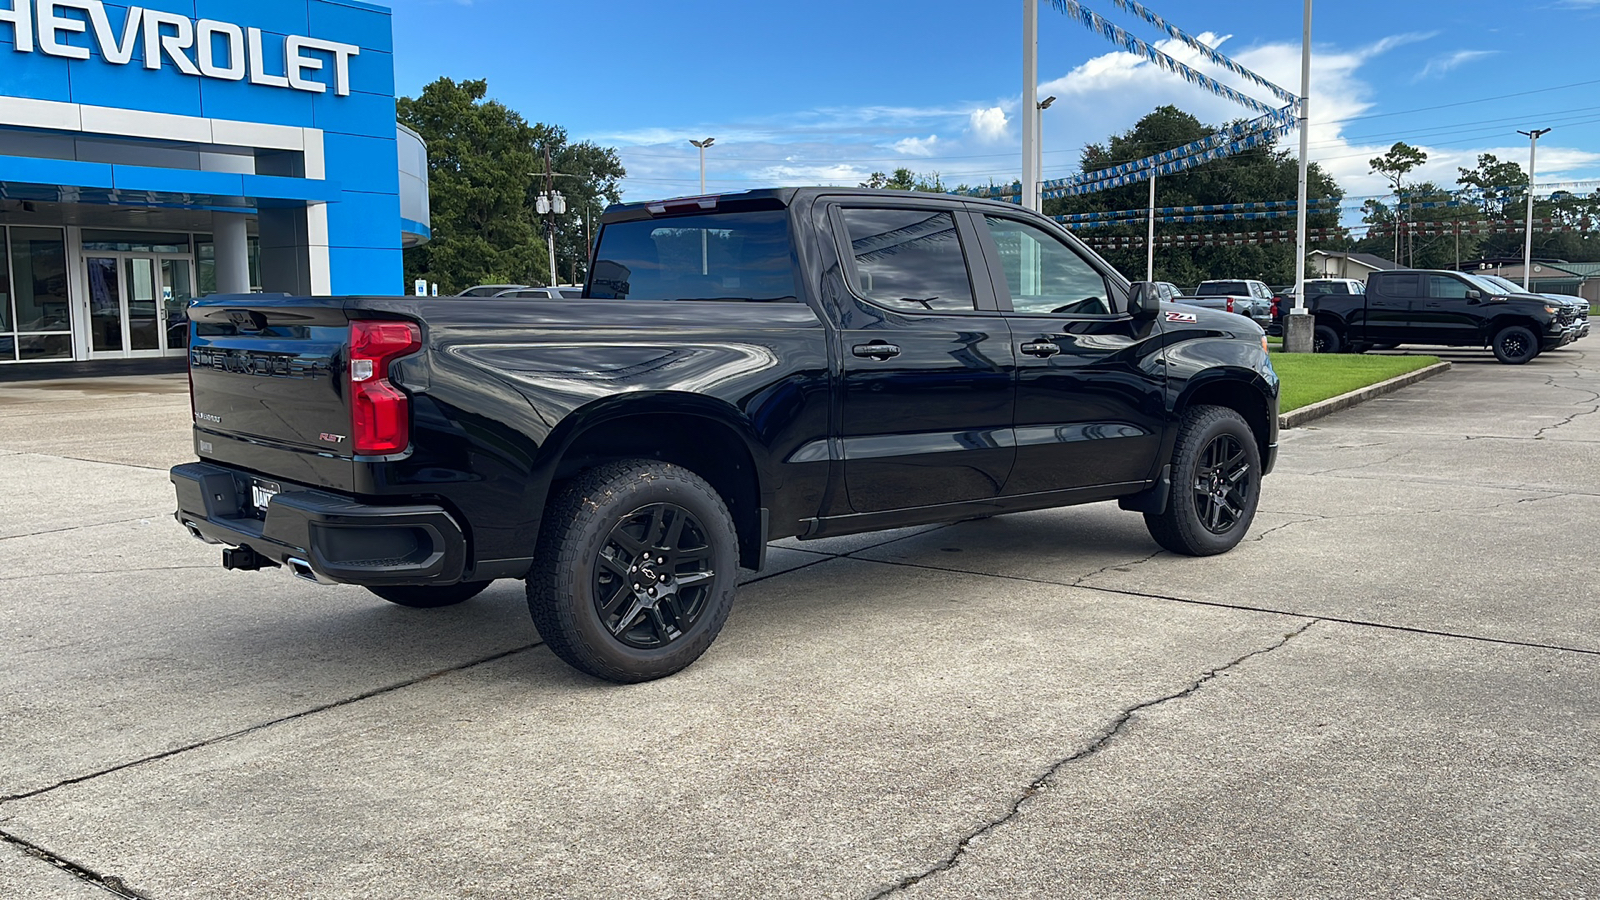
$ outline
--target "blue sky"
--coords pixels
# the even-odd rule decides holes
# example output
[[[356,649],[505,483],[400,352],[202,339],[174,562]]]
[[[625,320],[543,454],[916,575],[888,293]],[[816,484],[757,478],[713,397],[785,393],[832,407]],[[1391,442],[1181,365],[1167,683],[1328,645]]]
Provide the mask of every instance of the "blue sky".
[[[633,200],[698,192],[698,158],[689,138],[716,137],[707,155],[709,191],[785,184],[854,184],[875,170],[939,171],[950,184],[1012,181],[1020,172],[1021,4],[1014,0],[764,3],[723,0],[581,3],[510,0],[397,0],[393,3],[399,91],[411,95],[435,77],[487,78],[491,94],[530,119],[561,125],[574,137],[616,146],[628,170],[624,195]],[[1553,127],[1539,143],[1539,183],[1600,179],[1600,70],[1593,65],[1592,46],[1600,27],[1600,0],[1421,0],[1319,0],[1313,25],[1312,157],[1331,171],[1352,197],[1381,194],[1384,182],[1368,172],[1367,161],[1398,139],[1425,148],[1431,158],[1420,174],[1448,184],[1483,151],[1526,164],[1528,145],[1517,129]],[[1060,98],[1044,115],[1045,177],[1075,172],[1081,147],[1125,129],[1158,104],[1173,103],[1214,124],[1246,112],[1130,56],[1044,3],[1040,10],[1040,95]],[[1301,4],[1292,0],[1249,0],[1203,5],[1151,0],[1146,5],[1189,32],[1213,38],[1224,52],[1285,88],[1298,91]],[[1151,43],[1164,36],[1103,0],[1083,0],[1085,5]],[[1186,63],[1194,57],[1185,47],[1159,44]]]

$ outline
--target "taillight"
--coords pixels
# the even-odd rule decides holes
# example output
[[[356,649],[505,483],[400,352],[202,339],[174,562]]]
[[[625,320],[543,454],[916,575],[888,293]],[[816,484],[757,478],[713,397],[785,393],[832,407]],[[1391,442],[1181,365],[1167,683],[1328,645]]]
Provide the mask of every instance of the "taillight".
[[[387,320],[351,321],[350,342],[349,379],[352,420],[352,450],[357,455],[385,455],[403,452],[409,447],[409,400],[407,395],[388,381],[390,361],[413,352],[421,347],[420,330],[415,323]]]
[[[1270,311],[1271,317],[1275,319],[1279,317],[1280,313],[1280,298],[1274,297],[1271,302]]]
[[[1234,298],[1230,297],[1226,297],[1226,312],[1230,313],[1234,313]]]

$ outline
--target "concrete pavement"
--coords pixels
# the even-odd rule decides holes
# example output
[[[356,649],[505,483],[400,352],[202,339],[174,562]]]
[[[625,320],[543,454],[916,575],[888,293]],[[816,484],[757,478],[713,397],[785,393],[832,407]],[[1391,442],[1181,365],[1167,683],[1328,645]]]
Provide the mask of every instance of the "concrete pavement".
[[[1600,536],[1600,362],[1574,347],[1506,368],[1482,353],[1451,353],[1453,372],[1286,434],[1252,537],[1226,556],[1196,561],[1159,552],[1136,516],[1101,505],[773,548],[774,568],[746,584],[722,637],[696,666],[666,681],[621,688],[578,676],[538,645],[515,582],[502,582],[460,608],[408,611],[353,588],[321,588],[274,573],[229,573],[171,522],[165,466],[189,458],[182,376],[67,388],[0,384],[0,747],[0,897],[144,896],[149,897],[534,897],[1593,896],[1600,872],[1600,627],[1594,547]]]

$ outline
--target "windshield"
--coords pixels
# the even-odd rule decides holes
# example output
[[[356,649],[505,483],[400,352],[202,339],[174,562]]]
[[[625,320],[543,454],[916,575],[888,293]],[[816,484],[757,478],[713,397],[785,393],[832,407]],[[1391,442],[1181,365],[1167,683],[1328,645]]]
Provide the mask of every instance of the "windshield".
[[[1219,296],[1223,295],[1244,296],[1251,296],[1252,294],[1248,284],[1243,281],[1214,281],[1202,283],[1198,288],[1196,296]]]
[[[587,295],[593,299],[640,300],[700,300],[791,301],[797,298],[786,210],[767,210],[702,214],[606,224],[600,234]]]
[[[1485,276],[1463,273],[1463,277],[1471,284],[1487,294],[1524,293],[1523,288],[1496,276]]]

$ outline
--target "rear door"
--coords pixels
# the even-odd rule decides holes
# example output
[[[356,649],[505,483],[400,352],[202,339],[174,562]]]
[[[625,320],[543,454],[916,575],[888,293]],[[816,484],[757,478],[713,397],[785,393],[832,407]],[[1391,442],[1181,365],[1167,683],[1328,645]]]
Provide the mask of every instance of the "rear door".
[[[1425,287],[1422,282],[1422,276],[1413,272],[1391,272],[1373,274],[1371,288],[1364,297],[1364,314],[1352,315],[1352,336],[1359,340],[1401,343],[1429,342],[1413,320],[1413,306],[1421,301]]]
[[[986,278],[972,279],[969,261],[983,258],[969,216],[947,204],[885,200],[842,200],[827,206],[849,295],[839,298],[842,377],[841,435],[848,499],[857,514],[995,498],[1002,489],[1016,455],[1011,420],[1015,358],[1008,330]]]
[[[1151,477],[1160,448],[1165,418],[1165,374],[1154,320],[1136,321],[1126,314],[1126,298],[1111,275],[1062,237],[1024,218],[988,212],[973,217],[981,232],[1002,309],[1006,309],[1019,371],[1015,420],[1018,459],[1003,492],[1007,496],[1141,482]]]

